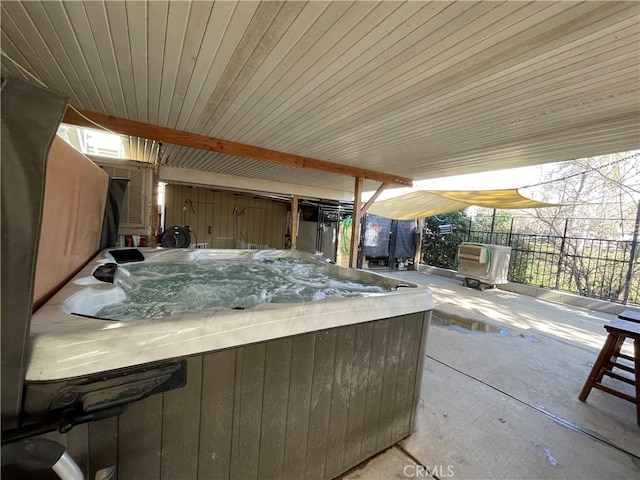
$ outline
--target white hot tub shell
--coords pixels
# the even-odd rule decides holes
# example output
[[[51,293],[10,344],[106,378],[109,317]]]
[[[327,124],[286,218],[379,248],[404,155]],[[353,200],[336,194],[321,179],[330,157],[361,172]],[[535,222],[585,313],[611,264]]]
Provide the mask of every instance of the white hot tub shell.
[[[119,287],[98,281],[91,275],[98,266],[115,261],[108,251],[101,253],[33,315],[31,327],[31,353],[25,386],[24,412],[32,422],[60,415],[73,429],[61,437],[82,459],[83,474],[91,479],[99,469],[115,467],[120,478],[205,478],[333,478],[413,433],[420,397],[423,363],[433,301],[430,290],[370,272],[346,269],[298,251],[189,250],[140,248],[146,262],[198,262],[204,260],[294,259],[321,265],[327,270],[362,283],[383,284],[388,292],[334,297],[306,303],[264,304],[245,310],[215,308],[163,318],[117,321],[90,318],[101,306],[122,298]]]
[[[310,254],[291,250],[270,250],[264,251],[242,250],[165,249],[141,248],[146,262],[193,262],[216,259],[284,258],[301,259],[311,263],[324,264],[326,269],[362,282],[382,280],[390,289],[389,293],[330,298],[307,303],[289,304],[264,304],[248,310],[212,309],[165,318],[127,321],[112,321],[85,317],[80,315],[93,315],[100,307],[123,298],[124,294],[119,287],[96,280],[92,275],[97,266],[114,261],[108,251],[102,252],[33,315],[30,332],[31,354],[26,376],[26,381],[51,381],[215,350],[292,335],[433,309],[433,299],[429,289],[361,270],[349,269],[328,263]]]

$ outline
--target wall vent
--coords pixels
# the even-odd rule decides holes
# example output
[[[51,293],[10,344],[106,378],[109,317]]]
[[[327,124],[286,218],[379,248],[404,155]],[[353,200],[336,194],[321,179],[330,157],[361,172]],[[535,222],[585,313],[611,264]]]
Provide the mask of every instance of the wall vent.
[[[150,223],[152,198],[152,165],[134,161],[106,160],[93,157],[92,160],[113,178],[124,178],[129,180],[122,207],[118,235],[151,235],[151,229]]]

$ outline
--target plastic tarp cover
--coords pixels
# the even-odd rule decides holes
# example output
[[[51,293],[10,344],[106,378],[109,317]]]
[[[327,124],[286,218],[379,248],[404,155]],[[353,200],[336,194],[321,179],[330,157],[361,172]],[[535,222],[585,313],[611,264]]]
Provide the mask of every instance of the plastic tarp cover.
[[[47,154],[68,103],[67,98],[45,89],[2,72],[1,147],[1,239],[2,243],[1,256],[1,322],[2,326],[1,345],[2,430],[16,427],[21,405],[22,390],[26,365],[26,352],[31,318],[36,257],[42,212]]]
[[[367,214],[365,218],[365,228],[363,242],[363,255],[367,257],[387,257],[389,254],[389,243],[392,219]]]
[[[517,189],[501,189],[503,190],[467,191],[440,191],[434,190],[416,191],[390,199],[374,202],[367,212],[397,220],[409,220],[428,217],[462,209],[472,205],[489,208],[506,209],[543,208],[557,205],[533,200],[522,196]]]
[[[396,223],[394,235],[394,250],[393,254],[396,259],[402,258],[407,259],[413,259],[415,255],[418,238],[417,223],[414,219],[407,221],[397,221]]]

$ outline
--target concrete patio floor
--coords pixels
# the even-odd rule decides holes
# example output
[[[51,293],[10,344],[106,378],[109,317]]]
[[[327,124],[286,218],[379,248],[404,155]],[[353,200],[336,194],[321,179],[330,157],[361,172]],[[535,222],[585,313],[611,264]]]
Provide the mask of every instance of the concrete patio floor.
[[[432,325],[428,340],[417,431],[397,445],[345,475],[347,480],[366,479],[428,478],[427,469],[435,478],[474,479],[640,479],[640,428],[637,424],[635,406],[631,403],[594,389],[584,404],[577,397],[606,337],[603,327],[614,315],[547,301],[498,289],[482,291],[463,287],[459,279],[413,272],[393,272],[393,276],[415,283],[428,285],[433,291],[437,317],[454,319],[465,318],[503,328],[501,333],[472,332],[455,326]],[[633,387],[617,382],[616,387],[634,396]],[[630,343],[625,352],[631,354]]]

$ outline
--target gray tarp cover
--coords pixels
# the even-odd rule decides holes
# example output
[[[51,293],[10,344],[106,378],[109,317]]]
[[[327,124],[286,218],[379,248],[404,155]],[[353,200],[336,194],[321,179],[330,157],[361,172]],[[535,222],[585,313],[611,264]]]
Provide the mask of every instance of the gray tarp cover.
[[[394,240],[393,254],[396,259],[404,258],[405,259],[413,259],[415,255],[419,234],[417,227],[417,222],[413,220],[397,221],[395,225]]]
[[[365,229],[363,243],[363,255],[367,257],[387,257],[389,254],[389,243],[392,220],[387,218],[367,214],[365,217]]]
[[[99,251],[107,248],[116,246],[118,235],[118,228],[120,221],[121,208],[123,203],[127,187],[129,183],[129,179],[115,178],[110,178],[102,226]]]
[[[1,239],[2,243],[1,256],[1,368],[2,404],[2,430],[15,427],[19,411],[26,363],[26,351],[31,315],[35,265],[42,210],[47,154],[67,105],[69,99],[30,83],[7,75],[2,72],[3,82],[1,96]]]

